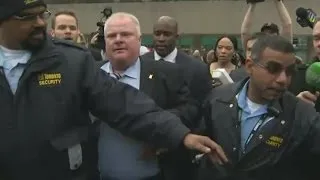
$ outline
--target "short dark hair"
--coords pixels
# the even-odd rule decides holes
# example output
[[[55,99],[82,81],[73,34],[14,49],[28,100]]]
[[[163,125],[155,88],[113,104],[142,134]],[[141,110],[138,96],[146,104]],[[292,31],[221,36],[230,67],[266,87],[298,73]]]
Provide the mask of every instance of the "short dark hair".
[[[247,41],[254,40],[258,39],[258,38],[266,36],[267,34],[263,32],[256,32],[254,33],[248,37]]]
[[[275,34],[279,35],[279,28],[276,24],[272,23],[265,23],[261,28],[260,32],[261,30],[261,32],[265,32],[267,31],[271,33],[275,33]]]
[[[76,13],[70,10],[62,10],[57,12],[56,12],[53,17],[51,23],[51,28],[53,29],[55,28],[56,20],[57,16],[62,15],[66,15],[74,17],[76,21],[76,25],[78,26],[78,18],[76,17]]]
[[[261,57],[263,53],[266,48],[270,48],[270,49],[284,53],[294,53],[295,51],[293,46],[291,42],[285,38],[281,36],[266,36],[259,38],[254,44],[252,48],[251,55],[252,59],[256,62],[260,61]]]

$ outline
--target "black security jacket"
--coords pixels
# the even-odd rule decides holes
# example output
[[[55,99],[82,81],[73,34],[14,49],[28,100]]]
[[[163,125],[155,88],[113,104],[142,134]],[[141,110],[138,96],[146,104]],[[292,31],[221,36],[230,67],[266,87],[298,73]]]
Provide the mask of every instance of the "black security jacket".
[[[91,162],[95,155],[94,146],[90,141],[91,137],[89,111],[95,116],[127,135],[147,142],[159,147],[166,147],[171,148],[178,147],[181,143],[188,130],[177,117],[158,108],[152,100],[128,85],[122,84],[103,74],[95,63],[89,51],[63,41],[48,39],[44,47],[32,56],[21,78],[15,95],[12,94],[4,74],[0,73],[0,179],[11,180],[31,179],[36,180],[62,180],[93,179],[90,174],[96,169],[97,165]],[[68,148],[79,144],[81,144],[83,162],[71,168],[69,163]]]
[[[238,108],[236,96],[239,92],[241,88],[248,79],[238,83],[219,87],[213,90],[205,106],[206,134],[219,144],[223,149],[230,161],[230,163],[223,166],[214,165],[207,160],[200,162],[199,180],[283,180],[318,179],[320,174],[316,164],[319,162],[320,144],[320,118],[318,114],[312,106],[299,100],[289,92],[284,93],[281,99],[269,105],[268,115],[275,118],[269,121],[256,132],[244,151],[245,155],[241,151],[240,139],[241,135],[241,124],[238,119]]]

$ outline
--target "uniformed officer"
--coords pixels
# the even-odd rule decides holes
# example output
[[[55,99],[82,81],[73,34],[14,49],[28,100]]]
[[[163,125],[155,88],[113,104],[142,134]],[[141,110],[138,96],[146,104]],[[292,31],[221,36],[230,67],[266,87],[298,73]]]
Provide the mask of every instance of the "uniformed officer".
[[[252,49],[251,57],[248,58],[245,64],[249,77],[239,83],[218,87],[213,90],[205,106],[205,113],[206,133],[221,146],[226,153],[231,163],[227,165],[222,166],[202,161],[201,166],[206,168],[199,170],[200,180],[281,180],[288,179],[292,180],[311,179],[315,179],[320,177],[319,171],[315,165],[318,160],[320,152],[319,146],[320,124],[320,117],[316,112],[312,105],[300,100],[286,90],[290,83],[292,75],[295,73],[295,60],[294,49],[291,43],[281,36],[266,36],[258,39]]]
[[[92,157],[94,153],[91,142],[91,134],[88,127],[91,122],[88,116],[88,110],[95,116],[106,121],[111,126],[132,137],[143,140],[160,148],[173,148],[183,145],[190,149],[194,149],[209,153],[217,162],[227,161],[220,147],[207,137],[190,134],[189,129],[184,126],[177,117],[158,108],[152,100],[128,85],[118,83],[110,77],[105,77],[94,63],[93,58],[87,50],[65,42],[50,39],[46,34],[46,19],[51,15],[42,0],[0,0],[0,114],[0,179],[11,180],[31,179],[36,180],[68,180],[83,179],[94,180],[93,175],[97,165],[93,163]]]

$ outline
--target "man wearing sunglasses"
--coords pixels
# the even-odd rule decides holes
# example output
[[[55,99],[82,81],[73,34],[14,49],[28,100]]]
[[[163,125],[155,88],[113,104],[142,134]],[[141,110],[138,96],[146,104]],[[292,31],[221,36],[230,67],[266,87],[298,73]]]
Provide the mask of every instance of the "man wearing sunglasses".
[[[11,180],[31,179],[36,180],[94,180],[100,177],[96,174],[97,168],[94,157],[96,147],[92,142],[91,121],[89,117],[89,111],[97,118],[102,119],[112,127],[118,129],[124,134],[153,145],[158,148],[176,148],[182,146],[209,154],[216,161],[221,163],[227,161],[221,147],[207,137],[191,134],[189,129],[185,127],[177,117],[158,108],[152,100],[132,87],[119,82],[101,72],[98,66],[94,64],[93,58],[89,51],[85,49],[66,42],[49,38],[46,33],[46,20],[50,14],[42,0],[0,0],[0,143],[0,179]]]
[[[311,105],[305,102],[300,100],[287,91],[291,78],[295,71],[295,61],[294,48],[290,41],[283,37],[279,36],[266,36],[258,39],[253,45],[251,55],[246,61],[245,66],[250,77],[238,83],[218,87],[212,90],[211,94],[204,106],[205,126],[205,134],[220,144],[226,153],[229,160],[230,164],[224,165],[213,164],[209,162],[204,157],[200,165],[199,180],[210,180],[214,179],[225,180],[281,180],[288,179],[292,180],[313,179],[319,176],[319,172],[313,164],[318,160],[307,158],[314,153],[319,156],[320,117]]]

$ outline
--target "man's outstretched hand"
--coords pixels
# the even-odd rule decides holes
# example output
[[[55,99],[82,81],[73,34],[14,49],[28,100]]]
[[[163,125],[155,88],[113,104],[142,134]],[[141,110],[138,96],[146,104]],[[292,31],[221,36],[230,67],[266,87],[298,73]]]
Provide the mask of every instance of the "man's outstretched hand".
[[[190,149],[191,150],[196,150],[209,156],[213,163],[217,163],[221,165],[229,162],[221,146],[216,143],[209,138],[205,136],[203,136],[192,134],[187,134],[183,142],[186,148]]]

